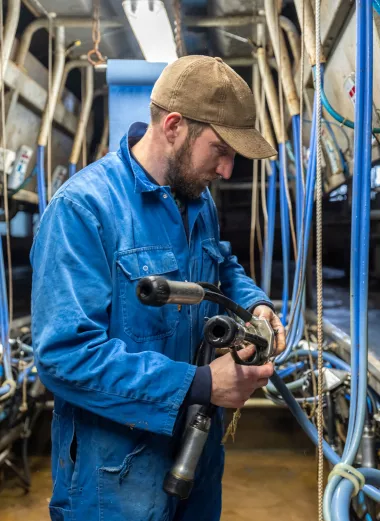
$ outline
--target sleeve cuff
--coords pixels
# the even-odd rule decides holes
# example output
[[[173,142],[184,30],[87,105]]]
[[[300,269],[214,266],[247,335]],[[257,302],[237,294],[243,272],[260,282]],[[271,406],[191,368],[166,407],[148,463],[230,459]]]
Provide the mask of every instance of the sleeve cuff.
[[[211,371],[209,365],[204,365],[206,366],[197,367],[194,378],[188,392],[186,399],[186,405],[188,406],[196,404],[203,405],[209,405],[211,398],[211,392],[212,382]]]
[[[253,314],[254,311],[258,306],[263,305],[267,306],[275,312],[275,309],[273,304],[269,301],[262,300],[257,302],[256,302],[251,306],[248,309],[249,312]]]

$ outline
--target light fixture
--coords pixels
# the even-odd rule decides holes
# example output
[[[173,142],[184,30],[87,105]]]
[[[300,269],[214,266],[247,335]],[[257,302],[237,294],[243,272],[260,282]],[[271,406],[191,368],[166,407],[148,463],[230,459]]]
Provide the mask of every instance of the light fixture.
[[[122,4],[128,20],[131,26],[145,59],[150,62],[159,62],[170,63],[174,61],[178,58],[173,33],[164,3],[160,0],[124,0]]]

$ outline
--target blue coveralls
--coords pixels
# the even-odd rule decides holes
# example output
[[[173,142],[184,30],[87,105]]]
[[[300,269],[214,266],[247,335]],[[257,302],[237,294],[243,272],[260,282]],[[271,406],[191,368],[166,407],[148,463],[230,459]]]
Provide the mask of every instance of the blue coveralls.
[[[146,130],[146,124],[136,123],[122,140],[120,149],[84,169],[68,181],[53,198],[42,218],[31,252],[33,271],[32,309],[32,330],[36,365],[42,382],[54,393],[55,403],[52,426],[52,464],[53,486],[50,511],[52,520],[99,521],[218,521],[221,509],[221,480],[223,469],[222,410],[216,417],[198,469],[196,482],[190,498],[179,504],[162,490],[165,473],[171,467],[183,426],[184,407],[181,407],[197,369],[191,364],[195,350],[201,341],[204,317],[218,314],[218,307],[209,301],[197,306],[167,305],[161,308],[143,307],[136,298],[136,286],[140,278],[149,275],[161,275],[173,280],[220,282],[225,294],[246,308],[268,298],[245,273],[231,252],[228,243],[220,242],[216,208],[208,190],[189,204],[188,212],[190,237],[188,242],[178,208],[168,186],[157,186],[150,181],[130,154],[127,137],[142,136]]]

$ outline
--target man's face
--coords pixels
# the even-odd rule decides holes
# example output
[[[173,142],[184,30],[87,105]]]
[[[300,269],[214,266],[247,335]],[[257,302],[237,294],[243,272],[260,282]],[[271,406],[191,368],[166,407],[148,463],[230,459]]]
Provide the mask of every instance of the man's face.
[[[234,163],[235,153],[227,144],[218,137],[211,127],[206,127],[198,138],[193,139],[188,135],[180,148],[169,158],[166,175],[165,174],[166,183],[180,196],[186,197],[190,199],[195,199],[199,197],[206,187],[209,187],[212,181],[218,178],[230,179],[232,172]]]

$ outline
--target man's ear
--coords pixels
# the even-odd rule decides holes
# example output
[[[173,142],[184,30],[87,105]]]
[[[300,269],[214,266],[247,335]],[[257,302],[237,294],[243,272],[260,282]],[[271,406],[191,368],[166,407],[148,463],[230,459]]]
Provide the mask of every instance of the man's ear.
[[[174,144],[176,140],[185,130],[185,122],[183,117],[180,113],[176,112],[172,112],[167,115],[164,119],[162,125],[162,129],[169,143]]]

